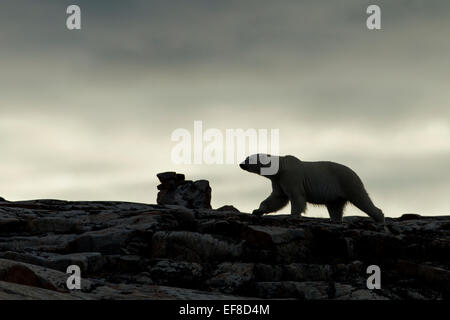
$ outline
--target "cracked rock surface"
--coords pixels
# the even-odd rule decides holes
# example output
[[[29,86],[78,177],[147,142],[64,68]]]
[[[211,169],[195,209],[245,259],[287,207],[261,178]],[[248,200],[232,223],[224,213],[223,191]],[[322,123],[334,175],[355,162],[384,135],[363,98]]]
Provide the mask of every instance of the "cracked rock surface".
[[[405,215],[400,218],[387,218],[387,231],[365,217],[344,217],[344,224],[336,225],[325,219],[304,217],[300,219],[285,215],[269,215],[258,217],[240,212],[230,205],[214,211],[189,199],[192,208],[173,204],[162,205],[119,202],[72,202],[56,200],[41,200],[10,202],[0,198],[0,299],[243,299],[247,298],[326,299],[448,299],[450,284],[450,216],[426,217],[415,215]],[[68,290],[66,269],[71,265],[78,265],[82,273],[81,290]],[[381,270],[381,289],[369,290],[365,284],[370,275],[365,272],[369,265],[378,265]],[[162,181],[183,180],[180,176],[168,174]],[[200,203],[205,202],[203,194]]]

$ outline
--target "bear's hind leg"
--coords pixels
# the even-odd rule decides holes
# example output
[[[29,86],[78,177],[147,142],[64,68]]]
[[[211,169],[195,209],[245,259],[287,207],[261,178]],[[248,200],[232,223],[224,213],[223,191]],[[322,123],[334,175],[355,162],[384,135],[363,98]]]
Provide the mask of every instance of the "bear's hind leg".
[[[327,208],[332,222],[337,223],[341,223],[342,221],[343,214],[344,208],[347,202],[346,200],[340,200],[333,202],[326,205]]]
[[[368,194],[366,193],[367,194],[362,194],[358,197],[355,199],[349,201],[356,206],[359,209],[364,212],[376,221],[376,222],[384,224],[385,222],[384,215],[382,211],[374,205],[370,198]]]
[[[290,198],[291,206],[291,215],[299,216],[300,218],[301,214],[301,213],[305,212],[306,208],[306,201],[303,197],[299,196],[296,197],[291,199]]]

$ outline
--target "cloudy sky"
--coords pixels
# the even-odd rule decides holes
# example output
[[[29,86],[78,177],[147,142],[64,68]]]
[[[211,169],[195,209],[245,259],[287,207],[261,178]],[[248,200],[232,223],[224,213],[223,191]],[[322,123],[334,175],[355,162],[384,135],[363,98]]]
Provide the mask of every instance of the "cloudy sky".
[[[450,1],[423,0],[373,1],[267,1],[263,0],[119,1],[1,0],[0,8],[0,195],[10,200],[45,198],[76,200],[121,200],[154,203],[156,199],[156,173],[171,170],[185,173],[188,179],[209,179],[213,190],[213,207],[231,204],[244,211],[253,210],[270,192],[269,181],[241,170],[235,165],[176,165],[171,162],[171,133],[179,127],[193,131],[193,120],[202,120],[204,128],[280,129],[280,154],[292,154],[304,160],[331,160],[348,165],[360,175],[375,203],[390,217],[409,212],[431,215],[450,214]],[[382,11],[382,31],[370,31],[365,27],[366,9],[369,4],[378,4]],[[82,31],[66,30],[66,7],[77,3],[82,9]],[[325,208],[309,208],[309,216],[327,216]],[[346,214],[360,214],[357,209],[349,208]]]

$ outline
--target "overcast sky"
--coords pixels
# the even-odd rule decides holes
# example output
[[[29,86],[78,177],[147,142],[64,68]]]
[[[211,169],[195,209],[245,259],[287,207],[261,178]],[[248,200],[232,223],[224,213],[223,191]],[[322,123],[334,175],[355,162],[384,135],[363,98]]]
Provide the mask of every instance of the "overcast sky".
[[[120,200],[156,203],[157,172],[174,171],[185,173],[188,179],[206,179],[211,182],[213,207],[231,204],[244,211],[252,211],[270,192],[270,181],[243,171],[236,165],[176,165],[171,162],[170,153],[175,144],[169,137],[178,127],[193,131],[193,120],[202,120],[204,128],[280,129],[280,154],[292,154],[303,160],[330,160],[348,165],[360,175],[375,204],[391,218],[409,212],[431,215],[450,214],[450,1],[423,0],[387,1],[232,1],[228,0],[180,1],[61,1],[1,0],[0,5],[0,196],[11,200],[45,198],[76,200]],[[378,4],[382,11],[382,31],[370,31],[365,27],[366,9],[369,4]],[[65,23],[68,4],[78,4],[82,11],[82,31],[67,31]],[[309,208],[309,216],[327,216],[326,208]],[[360,214],[356,208],[349,208],[346,214]]]

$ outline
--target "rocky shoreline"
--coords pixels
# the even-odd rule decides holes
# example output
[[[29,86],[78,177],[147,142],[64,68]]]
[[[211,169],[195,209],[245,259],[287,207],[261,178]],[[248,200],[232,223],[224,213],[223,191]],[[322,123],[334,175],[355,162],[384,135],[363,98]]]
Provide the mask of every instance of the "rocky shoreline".
[[[364,217],[345,217],[342,225],[332,224],[328,219],[310,218],[296,219],[286,215],[268,215],[261,218],[239,212],[230,205],[219,210],[207,209],[190,209],[181,206],[115,202],[74,202],[54,200],[39,200],[11,202],[0,200],[0,299],[259,299],[276,298],[299,299],[448,299],[450,284],[450,216],[428,217],[405,215],[400,218],[387,218],[387,231]],[[381,268],[381,290],[368,290],[366,284],[366,267],[374,264]],[[77,265],[81,268],[82,290],[68,290],[66,269],[70,265]]]

